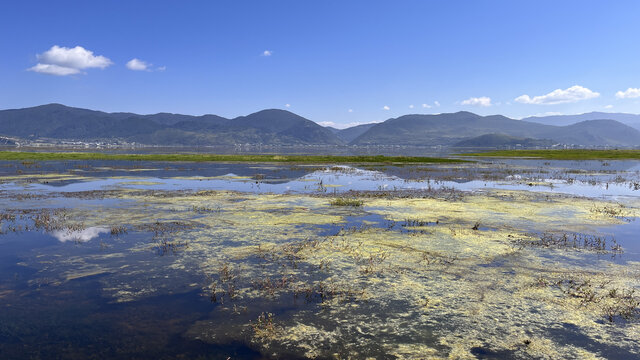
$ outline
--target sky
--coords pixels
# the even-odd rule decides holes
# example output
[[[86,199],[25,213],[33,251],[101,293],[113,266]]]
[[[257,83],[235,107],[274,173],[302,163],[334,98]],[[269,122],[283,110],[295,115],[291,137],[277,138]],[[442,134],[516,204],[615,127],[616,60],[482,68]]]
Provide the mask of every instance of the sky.
[[[547,114],[573,114],[594,111],[640,113],[640,1],[484,1],[480,0],[310,1],[261,0],[251,1],[23,1],[0,2],[0,109],[20,108],[56,102],[71,106],[112,112],[206,114],[234,117],[269,108],[283,108],[325,125],[344,127],[360,123],[377,122],[406,114],[469,111],[483,115],[500,114],[515,118]]]

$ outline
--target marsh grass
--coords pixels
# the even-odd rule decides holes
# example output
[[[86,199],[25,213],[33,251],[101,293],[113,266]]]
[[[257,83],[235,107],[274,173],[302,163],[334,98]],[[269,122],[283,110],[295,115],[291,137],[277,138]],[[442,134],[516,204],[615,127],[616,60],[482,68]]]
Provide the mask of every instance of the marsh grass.
[[[363,206],[364,202],[363,200],[352,198],[347,198],[342,197],[338,198],[335,198],[330,201],[330,205],[335,206],[342,206],[359,207]]]
[[[537,240],[521,239],[513,239],[512,243],[522,248],[529,247],[551,248],[562,249],[577,249],[597,252],[599,253],[622,254],[623,250],[614,237],[601,236],[577,233],[564,233],[560,234],[548,233],[542,233]]]
[[[425,157],[391,156],[376,155],[372,156],[342,156],[320,155],[246,155],[190,154],[116,154],[69,152],[50,153],[44,152],[26,152],[0,151],[0,160],[32,161],[77,160],[113,160],[136,161],[160,161],[171,162],[175,161],[194,162],[264,162],[287,163],[330,163],[334,164],[353,163],[461,163],[470,161],[460,159]]]
[[[640,150],[596,150],[574,149],[563,149],[559,150],[504,150],[476,153],[456,154],[460,156],[481,157],[527,157],[554,160],[598,160],[602,159],[611,160],[636,159],[640,159]]]

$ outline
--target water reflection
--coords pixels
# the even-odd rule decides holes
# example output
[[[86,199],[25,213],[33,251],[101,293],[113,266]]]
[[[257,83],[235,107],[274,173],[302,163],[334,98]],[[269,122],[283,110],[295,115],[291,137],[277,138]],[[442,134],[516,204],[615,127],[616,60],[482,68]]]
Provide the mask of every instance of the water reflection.
[[[51,232],[51,235],[61,242],[67,242],[71,241],[76,242],[86,242],[98,237],[101,234],[109,233],[110,229],[105,228],[101,227],[90,227],[85,229],[79,230],[66,229],[62,230],[56,230]]]

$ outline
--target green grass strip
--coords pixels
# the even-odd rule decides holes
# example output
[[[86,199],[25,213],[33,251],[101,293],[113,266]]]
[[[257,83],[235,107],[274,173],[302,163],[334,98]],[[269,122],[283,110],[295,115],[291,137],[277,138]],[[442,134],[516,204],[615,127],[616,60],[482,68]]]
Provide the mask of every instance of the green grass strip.
[[[413,163],[445,163],[468,162],[464,160],[456,159],[428,157],[384,156],[379,155],[373,156],[363,156],[295,155],[238,155],[194,154],[115,154],[72,152],[26,152],[0,151],[0,160],[21,161],[49,161],[72,160],[114,160],[137,161],[157,161],[170,162],[174,161],[193,162],[253,162],[298,163]]]
[[[477,153],[457,154],[460,156],[487,157],[515,157],[513,158],[526,157],[556,160],[607,160],[640,159],[640,150],[593,150],[571,149],[563,149],[559,150],[503,150]]]

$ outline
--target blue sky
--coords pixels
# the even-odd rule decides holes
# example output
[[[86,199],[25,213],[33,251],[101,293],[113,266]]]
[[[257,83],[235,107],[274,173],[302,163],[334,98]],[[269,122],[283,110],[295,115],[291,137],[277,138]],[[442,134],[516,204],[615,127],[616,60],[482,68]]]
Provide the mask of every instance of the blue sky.
[[[212,113],[228,117],[243,115],[265,108],[284,108],[316,121],[341,126],[383,120],[409,113],[434,113],[467,110],[482,114],[502,114],[517,118],[536,114],[599,111],[640,113],[640,1],[264,1],[128,1],[3,1],[0,8],[0,109],[27,107],[52,102],[100,110],[145,113],[168,112],[194,114]]]

